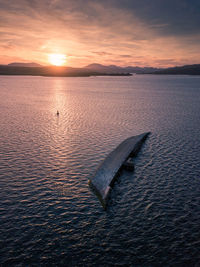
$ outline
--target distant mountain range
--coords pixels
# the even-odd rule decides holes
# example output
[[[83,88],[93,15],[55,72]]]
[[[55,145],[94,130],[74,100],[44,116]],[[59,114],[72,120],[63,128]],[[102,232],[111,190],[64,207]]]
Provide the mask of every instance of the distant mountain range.
[[[0,75],[24,75],[35,76],[64,77],[79,77],[100,76],[107,75],[114,76],[128,76],[132,74],[121,72],[123,73],[118,73],[114,72],[110,73],[106,72],[97,72],[97,71],[84,68],[61,67],[55,66],[44,66],[36,67],[34,64],[34,67],[25,65],[24,67],[24,63],[21,64],[16,66],[11,64],[7,65],[0,65]]]
[[[144,73],[154,72],[160,70],[162,70],[161,69],[150,67],[134,67],[132,66],[122,67],[114,65],[111,65],[107,66],[95,63],[84,67],[86,69],[87,69],[99,72],[114,73],[137,73],[135,74]]]
[[[169,68],[165,69],[149,67],[135,67],[131,66],[123,67],[112,65],[107,66],[95,63],[86,66],[82,68],[63,67],[49,66],[43,66],[34,62],[30,63],[21,63],[15,62],[17,63],[11,63],[7,65],[0,65],[0,75],[22,75],[45,76],[59,76],[66,77],[89,76],[112,75],[122,76],[134,74],[177,74],[196,75],[200,75],[200,64],[191,65],[187,65],[178,67]]]
[[[200,75],[200,64],[196,64],[190,65],[180,66],[169,68],[163,68],[143,67],[135,67],[131,66],[125,67],[121,67],[113,65],[106,66],[99,64],[94,63],[96,64],[91,64],[85,67],[85,69],[87,69],[99,72],[114,73],[127,73],[146,74],[175,74],[182,75],[180,74],[191,75]]]
[[[6,66],[17,67],[44,67],[41,65],[33,62],[29,63],[25,63],[16,62],[12,63],[11,63]]]
[[[200,75],[200,64],[195,64],[191,65],[188,65],[176,67],[164,69],[155,71],[156,72],[149,72],[152,74],[168,74],[173,75],[171,74],[178,75]]]
[[[156,71],[161,70],[161,69],[150,67],[131,67],[133,66],[122,67],[114,65],[108,65],[110,66],[102,65],[97,63],[93,63],[82,68],[82,69],[86,69],[85,70],[99,73],[109,73],[113,74],[120,73],[147,73]],[[25,63],[15,62],[7,65],[7,66],[14,67],[45,67],[41,65],[33,62],[31,63]]]

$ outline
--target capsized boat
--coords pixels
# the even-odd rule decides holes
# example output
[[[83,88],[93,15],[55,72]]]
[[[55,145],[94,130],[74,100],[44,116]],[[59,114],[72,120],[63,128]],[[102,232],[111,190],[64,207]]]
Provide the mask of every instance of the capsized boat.
[[[128,166],[126,165],[130,163],[130,161],[129,157],[135,157],[139,151],[142,145],[146,139],[150,132],[146,132],[146,133],[131,137],[125,140],[114,149],[105,159],[98,168],[95,175],[92,179],[89,180],[89,184],[90,186],[94,191],[98,197],[103,207],[106,208],[108,198],[111,188],[114,183],[116,177],[119,172],[123,166],[123,165]],[[128,160],[129,162],[126,161]]]

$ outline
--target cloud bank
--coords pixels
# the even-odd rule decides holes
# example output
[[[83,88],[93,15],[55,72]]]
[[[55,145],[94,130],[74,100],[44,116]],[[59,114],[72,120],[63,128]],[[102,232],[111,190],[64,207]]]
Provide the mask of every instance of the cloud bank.
[[[149,66],[165,67],[177,65],[200,63],[200,58],[199,54],[200,34],[199,26],[200,24],[200,2],[196,0],[170,0],[166,1],[160,0],[103,0],[99,1],[95,0],[42,0],[0,0],[0,63],[4,64],[14,61],[32,61],[44,64],[48,64],[47,59],[49,53],[62,53],[68,55],[68,66],[83,66],[95,62],[106,64]]]

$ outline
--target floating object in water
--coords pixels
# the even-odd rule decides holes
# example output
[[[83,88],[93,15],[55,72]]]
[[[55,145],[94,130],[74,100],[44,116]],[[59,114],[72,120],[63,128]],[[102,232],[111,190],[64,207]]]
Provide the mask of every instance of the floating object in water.
[[[59,116],[59,111],[57,109],[57,116]]]
[[[132,157],[136,156],[145,140],[150,133],[148,132],[140,135],[134,136],[129,138],[124,141],[113,150],[105,159],[99,167],[96,172],[96,173],[95,177],[89,180],[89,184],[90,186],[95,192],[99,199],[102,204],[103,207],[106,208],[108,198],[111,188],[114,183],[116,177],[120,170],[122,169],[123,165],[127,166],[128,163],[129,167],[132,165],[134,169],[133,161],[132,163],[129,159],[130,155]]]

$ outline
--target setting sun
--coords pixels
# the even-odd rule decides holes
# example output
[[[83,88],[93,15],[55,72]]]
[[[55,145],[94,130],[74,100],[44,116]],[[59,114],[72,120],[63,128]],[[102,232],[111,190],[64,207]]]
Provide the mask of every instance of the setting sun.
[[[66,55],[62,54],[50,54],[48,57],[49,62],[53,65],[58,66],[63,66],[66,62]]]

